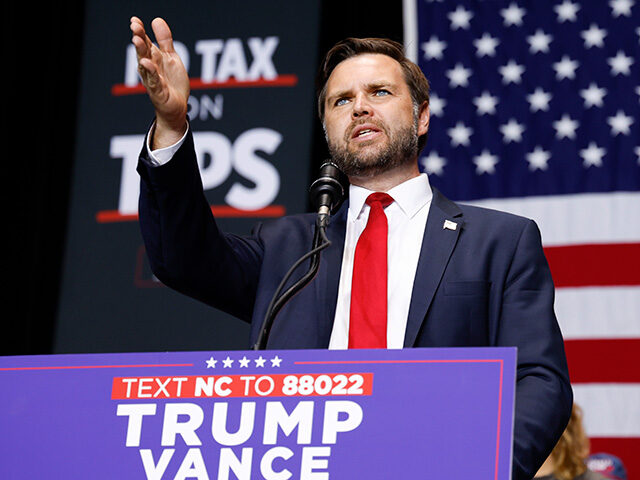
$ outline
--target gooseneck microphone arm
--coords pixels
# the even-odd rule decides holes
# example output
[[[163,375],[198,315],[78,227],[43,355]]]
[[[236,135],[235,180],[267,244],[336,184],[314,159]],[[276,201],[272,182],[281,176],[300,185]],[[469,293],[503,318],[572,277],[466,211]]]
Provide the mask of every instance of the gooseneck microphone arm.
[[[310,198],[318,213],[315,224],[315,231],[311,250],[295,262],[285,275],[276,290],[268,307],[255,344],[252,350],[262,350],[266,348],[269,334],[275,318],[278,313],[290,298],[307,285],[315,276],[319,268],[320,252],[331,245],[326,235],[326,229],[329,224],[330,214],[334,207],[339,204],[344,195],[344,189],[341,181],[343,174],[334,163],[328,161],[321,166],[319,178],[313,182],[310,188]],[[290,277],[297,268],[310,258],[309,268],[306,273],[283,293],[281,293]]]

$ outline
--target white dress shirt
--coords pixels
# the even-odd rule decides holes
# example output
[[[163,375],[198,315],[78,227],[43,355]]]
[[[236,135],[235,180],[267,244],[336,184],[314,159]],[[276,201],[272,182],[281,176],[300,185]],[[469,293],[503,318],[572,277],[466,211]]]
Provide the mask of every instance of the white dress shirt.
[[[398,349],[403,347],[407,321],[414,280],[421,249],[423,237],[432,197],[432,191],[426,174],[421,174],[393,188],[387,192],[394,200],[385,210],[388,222],[388,257],[387,348]],[[349,192],[349,204],[342,264],[334,323],[329,345],[329,349],[348,349],[351,287],[355,248],[359,237],[367,224],[370,208],[364,201],[373,192],[364,188],[351,185]]]

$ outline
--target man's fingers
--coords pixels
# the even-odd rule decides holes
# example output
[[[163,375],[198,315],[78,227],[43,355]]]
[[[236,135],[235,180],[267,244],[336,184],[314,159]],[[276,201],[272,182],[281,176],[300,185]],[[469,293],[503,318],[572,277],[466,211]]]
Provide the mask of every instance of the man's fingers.
[[[163,19],[158,17],[153,20],[151,25],[157,42],[161,50],[168,53],[173,53],[174,51],[172,36],[171,31],[167,23]]]

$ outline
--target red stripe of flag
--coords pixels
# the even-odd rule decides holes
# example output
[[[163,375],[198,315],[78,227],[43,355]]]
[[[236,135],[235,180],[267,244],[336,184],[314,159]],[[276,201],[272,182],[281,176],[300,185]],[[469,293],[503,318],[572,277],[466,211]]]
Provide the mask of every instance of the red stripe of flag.
[[[556,287],[612,286],[633,285],[640,285],[640,243],[624,243],[622,244],[603,244],[545,247],[544,251],[550,266],[554,281]]]
[[[190,86],[191,90],[206,89],[233,88],[270,87],[292,87],[298,84],[298,76],[290,73],[283,75],[279,75],[272,79],[267,79],[261,78],[254,80],[238,80],[231,78],[222,82],[212,81],[214,82],[205,82],[198,78],[190,78]],[[138,94],[146,93],[145,87],[141,84],[133,86],[129,86],[122,84],[112,85],[111,94],[115,96]]]
[[[565,348],[569,369],[571,383],[640,383],[640,338],[633,338],[629,339],[601,339],[565,340]]]

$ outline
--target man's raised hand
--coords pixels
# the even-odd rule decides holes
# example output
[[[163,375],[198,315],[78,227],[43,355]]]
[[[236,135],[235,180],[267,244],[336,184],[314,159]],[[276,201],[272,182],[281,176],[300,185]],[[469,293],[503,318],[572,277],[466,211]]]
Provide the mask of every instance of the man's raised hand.
[[[138,60],[138,70],[156,112],[156,125],[153,140],[153,148],[162,148],[176,143],[182,136],[186,128],[187,101],[189,96],[189,79],[185,67],[174,49],[170,28],[162,18],[155,18],[151,24],[158,46],[154,45],[146,34],[142,21],[134,15],[131,19],[132,42],[135,46]]]

